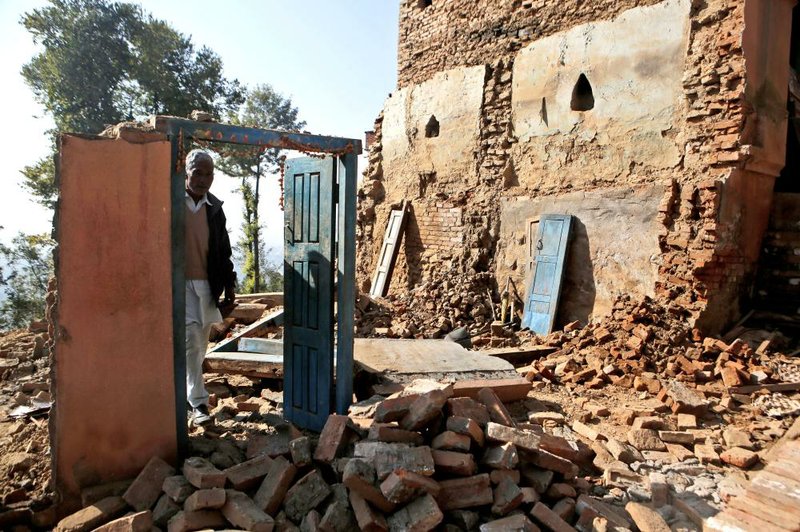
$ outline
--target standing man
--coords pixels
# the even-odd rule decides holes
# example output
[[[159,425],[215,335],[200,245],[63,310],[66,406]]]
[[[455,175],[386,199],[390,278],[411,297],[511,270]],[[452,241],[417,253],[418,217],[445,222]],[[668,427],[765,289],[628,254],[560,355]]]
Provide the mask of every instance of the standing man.
[[[204,385],[202,365],[206,353],[210,330],[213,323],[222,321],[220,309],[231,307],[234,303],[234,289],[236,277],[231,259],[232,252],[226,226],[226,220],[222,207],[222,201],[209,192],[214,176],[214,163],[212,157],[204,150],[193,150],[186,156],[185,233],[185,287],[186,309],[185,315],[187,400],[192,408],[192,424],[199,426],[212,421],[208,410],[208,394]],[[224,301],[220,304],[219,299],[224,291]]]

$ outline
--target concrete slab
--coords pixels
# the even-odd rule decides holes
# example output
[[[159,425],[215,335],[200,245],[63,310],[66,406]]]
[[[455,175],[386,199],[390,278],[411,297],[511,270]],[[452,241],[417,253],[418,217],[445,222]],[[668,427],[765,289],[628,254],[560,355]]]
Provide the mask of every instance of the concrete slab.
[[[365,339],[355,339],[355,361],[362,369],[374,373],[416,374],[437,373],[487,372],[497,372],[510,371],[515,376],[513,365],[507,361],[467,350],[458,344],[446,340]]]

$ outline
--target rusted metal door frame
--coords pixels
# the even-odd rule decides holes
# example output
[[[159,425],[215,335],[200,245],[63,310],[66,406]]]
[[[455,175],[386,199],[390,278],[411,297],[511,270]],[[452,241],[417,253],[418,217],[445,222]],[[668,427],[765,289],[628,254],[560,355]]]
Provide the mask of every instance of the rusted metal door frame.
[[[183,159],[193,140],[260,146],[266,148],[279,148],[336,155],[339,175],[339,212],[329,221],[337,226],[337,272],[338,322],[336,355],[338,376],[335,389],[336,413],[345,414],[352,400],[353,330],[355,295],[355,240],[357,157],[362,151],[361,140],[236,126],[213,122],[202,122],[167,116],[156,116],[151,119],[151,126],[167,135],[171,143],[171,203],[173,326],[173,337],[176,428],[180,456],[184,456],[188,447],[188,436],[185,379],[185,342],[184,211],[185,171]]]

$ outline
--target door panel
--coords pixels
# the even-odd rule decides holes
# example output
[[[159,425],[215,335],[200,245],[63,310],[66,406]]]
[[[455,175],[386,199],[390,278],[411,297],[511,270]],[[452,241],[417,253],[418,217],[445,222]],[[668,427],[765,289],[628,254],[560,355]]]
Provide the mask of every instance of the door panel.
[[[286,225],[284,272],[286,304],[284,339],[284,399],[286,418],[303,428],[321,430],[331,410],[333,375],[333,290],[334,224],[323,222],[334,218],[336,196],[334,159],[303,158],[286,161],[285,219]]]
[[[572,218],[570,215],[545,215],[540,218],[537,238],[530,243],[533,253],[529,289],[521,326],[543,335],[551,332],[554,324],[563,276]]]

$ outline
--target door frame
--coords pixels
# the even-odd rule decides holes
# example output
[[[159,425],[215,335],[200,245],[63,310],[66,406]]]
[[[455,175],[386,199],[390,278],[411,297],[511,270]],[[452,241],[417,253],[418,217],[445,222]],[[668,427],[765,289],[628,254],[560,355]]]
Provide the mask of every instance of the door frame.
[[[355,244],[357,156],[362,153],[361,140],[236,126],[214,122],[203,122],[168,116],[154,116],[149,124],[156,130],[166,134],[171,143],[171,200],[172,312],[176,427],[179,457],[185,456],[188,449],[188,435],[185,374],[185,284],[184,267],[185,259],[184,238],[185,156],[194,140],[287,149],[335,155],[338,179],[338,208],[329,221],[337,227],[336,259],[337,269],[338,328],[336,339],[336,376],[349,375],[347,379],[337,378],[335,389],[335,411],[344,415],[352,402],[353,337],[355,294]]]

